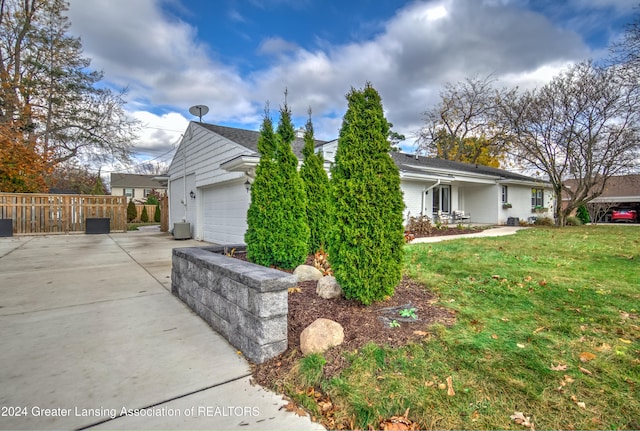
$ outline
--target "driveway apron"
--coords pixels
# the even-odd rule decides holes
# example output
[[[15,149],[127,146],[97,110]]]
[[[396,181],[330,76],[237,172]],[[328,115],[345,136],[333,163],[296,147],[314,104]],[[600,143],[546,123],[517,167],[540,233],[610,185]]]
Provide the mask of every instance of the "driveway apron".
[[[0,429],[323,429],[319,425],[281,409],[286,400],[251,383],[249,364],[236,350],[170,293],[171,248],[205,245],[194,241],[174,241],[169,235],[156,232],[102,235],[70,235],[0,238],[0,409]]]

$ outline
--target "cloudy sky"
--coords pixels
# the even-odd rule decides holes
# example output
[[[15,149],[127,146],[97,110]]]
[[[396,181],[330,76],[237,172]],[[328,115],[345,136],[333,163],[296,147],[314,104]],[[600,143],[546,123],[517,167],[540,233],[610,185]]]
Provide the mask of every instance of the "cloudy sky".
[[[394,130],[407,136],[404,148],[411,149],[424,112],[438,102],[443,83],[492,74],[500,85],[530,88],[543,84],[569,64],[590,58],[597,60],[607,56],[607,48],[633,18],[640,0],[212,0],[72,0],[69,12],[72,33],[81,37],[85,55],[92,59],[92,68],[104,71],[106,83],[116,89],[128,87],[127,111],[144,124],[143,133],[136,145],[137,159],[170,162],[175,146],[190,120],[197,119],[188,113],[190,105],[203,104],[211,108],[203,122],[258,130],[267,100],[276,121],[278,108],[283,102],[286,88],[296,127],[303,125],[310,106],[317,139],[336,139],[346,107],[345,95],[352,87],[361,88],[369,81],[380,92],[388,120],[394,124]]]

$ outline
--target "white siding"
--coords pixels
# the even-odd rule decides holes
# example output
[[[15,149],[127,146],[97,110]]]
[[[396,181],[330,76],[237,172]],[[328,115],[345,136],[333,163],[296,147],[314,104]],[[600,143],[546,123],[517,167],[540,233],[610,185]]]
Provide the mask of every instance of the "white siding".
[[[421,215],[422,211],[425,184],[420,182],[403,180],[400,185],[403,194],[405,206],[404,213],[404,220],[406,224],[410,215],[415,217]],[[425,215],[431,216],[430,210]]]
[[[478,223],[496,223],[498,218],[499,192],[500,191],[498,185],[470,185],[464,187],[463,195],[465,211],[471,213],[471,222]]]
[[[205,231],[205,226],[198,226],[199,222],[205,221],[204,212],[198,208],[203,193],[202,189],[217,184],[237,180],[244,179],[244,174],[240,172],[229,172],[220,168],[220,164],[240,155],[249,155],[251,151],[195,123],[190,123],[171,164],[168,172],[171,184],[170,197],[170,227],[173,223],[182,221],[185,216],[185,206],[180,202],[186,202],[186,220],[191,223],[192,233],[195,239],[202,239]],[[187,174],[187,188],[185,197],[184,184],[181,179]],[[196,195],[196,199],[192,199],[189,195],[192,189]]]
[[[250,201],[250,195],[246,190],[243,182],[239,181],[217,185],[202,189],[202,240],[219,244],[244,243],[244,235],[247,229],[246,216]]]

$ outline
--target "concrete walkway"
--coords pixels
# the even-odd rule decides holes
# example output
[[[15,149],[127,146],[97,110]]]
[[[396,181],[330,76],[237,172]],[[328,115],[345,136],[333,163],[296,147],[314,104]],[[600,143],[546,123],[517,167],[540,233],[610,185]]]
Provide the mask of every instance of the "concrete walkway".
[[[515,226],[501,226],[483,230],[481,232],[457,235],[450,235],[430,237],[421,238],[417,238],[411,242],[411,244],[422,243],[430,243],[463,238],[493,237],[515,234],[519,230],[528,228],[527,227]]]
[[[258,386],[251,385],[249,364],[223,339],[170,293],[171,248],[206,245],[195,241],[174,241],[168,234],[146,231],[106,235],[72,235],[0,238],[0,409],[0,429],[323,429],[319,424],[280,409],[286,402],[280,397]]]

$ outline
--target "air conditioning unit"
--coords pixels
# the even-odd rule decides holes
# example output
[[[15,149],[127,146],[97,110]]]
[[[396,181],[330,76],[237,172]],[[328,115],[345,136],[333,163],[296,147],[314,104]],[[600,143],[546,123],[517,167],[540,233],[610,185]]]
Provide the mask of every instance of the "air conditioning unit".
[[[178,223],[174,223],[173,233],[174,239],[178,240],[187,239],[191,239],[190,223],[186,222],[180,222]]]

